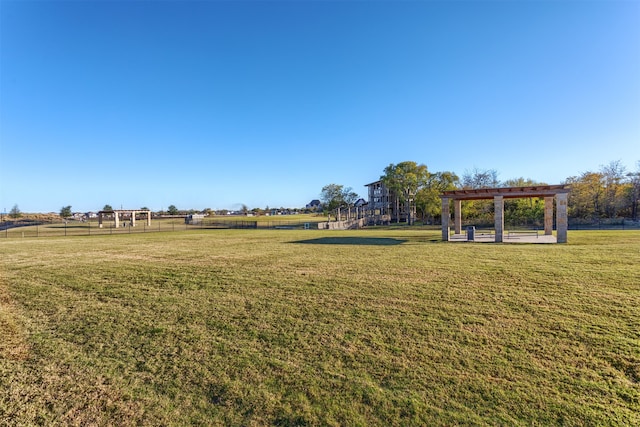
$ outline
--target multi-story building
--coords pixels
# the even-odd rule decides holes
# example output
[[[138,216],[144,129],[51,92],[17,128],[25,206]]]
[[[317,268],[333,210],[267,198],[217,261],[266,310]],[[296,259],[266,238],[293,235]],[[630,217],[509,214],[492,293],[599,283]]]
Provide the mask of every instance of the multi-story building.
[[[390,191],[384,184],[382,181],[379,180],[372,183],[364,185],[368,188],[368,207],[369,215],[385,215],[389,214],[390,206]]]
[[[387,188],[381,180],[364,185],[368,188],[368,203],[367,208],[370,219],[369,223],[381,224],[379,223],[400,222],[407,221],[408,215],[407,207],[406,203],[400,201],[394,192]],[[412,223],[415,218],[415,206],[411,204],[410,218]]]

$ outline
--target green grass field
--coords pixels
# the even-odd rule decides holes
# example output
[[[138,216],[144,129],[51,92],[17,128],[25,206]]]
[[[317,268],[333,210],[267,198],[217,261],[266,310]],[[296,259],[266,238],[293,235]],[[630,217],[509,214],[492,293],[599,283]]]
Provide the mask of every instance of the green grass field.
[[[569,232],[569,245],[441,243],[438,231],[399,229],[331,232],[312,230],[213,230],[68,237],[0,239],[0,425],[449,425],[640,425],[640,231],[597,232]]]

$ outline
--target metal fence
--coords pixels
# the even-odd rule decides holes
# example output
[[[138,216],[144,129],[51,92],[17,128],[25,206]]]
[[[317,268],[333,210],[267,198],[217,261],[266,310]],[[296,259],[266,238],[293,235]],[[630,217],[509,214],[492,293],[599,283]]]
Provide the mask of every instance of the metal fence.
[[[132,227],[130,222],[123,221],[117,229],[113,223],[104,223],[101,228],[96,221],[69,221],[57,223],[47,223],[35,221],[6,221],[0,224],[0,238],[21,238],[75,236],[124,234],[214,229],[318,229],[318,222],[302,221],[272,221],[205,219],[196,223],[188,224],[182,219],[173,219],[171,220],[153,220],[150,226],[144,221],[137,221],[136,226]]]
[[[606,219],[591,221],[583,221],[569,219],[568,226],[570,230],[636,230],[640,229],[640,221],[634,221],[630,219],[616,218],[618,219]]]
[[[324,221],[267,221],[206,218],[196,223],[188,224],[181,218],[153,220],[150,226],[144,221],[137,221],[136,227],[132,227],[130,222],[123,222],[116,228],[114,223],[104,223],[102,228],[96,221],[71,221],[56,223],[47,223],[36,221],[4,221],[0,223],[0,238],[21,238],[102,235],[131,234],[138,233],[185,231],[190,230],[223,229],[286,229],[293,230],[318,229],[318,223]],[[569,219],[569,230],[640,230],[640,221],[634,221],[627,219],[589,221],[578,221]],[[473,225],[480,228],[493,228],[493,223],[465,223],[464,226]],[[525,225],[516,228],[521,229],[539,229],[540,227]]]
[[[568,230],[636,230],[640,229],[640,221],[634,221],[630,219],[622,218],[610,219],[582,220],[569,218],[568,225]],[[505,227],[509,227],[519,229],[526,229],[535,230],[544,228],[544,224],[536,221],[509,221],[505,220]],[[462,226],[474,226],[478,228],[494,228],[494,222],[487,220],[467,220],[462,222]],[[556,225],[554,219],[554,230]]]

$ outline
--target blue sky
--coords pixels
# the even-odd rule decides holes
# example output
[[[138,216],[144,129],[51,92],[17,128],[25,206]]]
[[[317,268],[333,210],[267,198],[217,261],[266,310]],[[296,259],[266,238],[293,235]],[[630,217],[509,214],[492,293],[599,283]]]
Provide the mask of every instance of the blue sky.
[[[172,204],[181,209],[256,207],[301,207],[318,196],[324,184],[344,184],[365,197],[364,185],[379,178],[387,164],[410,160],[426,164],[431,172],[452,171],[460,175],[475,168],[497,170],[501,180],[523,177],[552,184],[619,159],[631,171],[640,159],[640,1],[160,1],[0,1],[0,208],[9,211],[15,203],[24,212],[56,212],[68,204],[76,211],[100,210],[107,203],[115,207],[165,209]]]

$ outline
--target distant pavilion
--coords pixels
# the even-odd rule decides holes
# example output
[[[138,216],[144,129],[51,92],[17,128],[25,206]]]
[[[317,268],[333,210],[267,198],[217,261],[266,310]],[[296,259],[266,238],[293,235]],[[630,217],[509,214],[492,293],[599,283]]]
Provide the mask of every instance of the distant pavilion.
[[[442,204],[442,241],[450,241],[450,201],[454,201],[454,234],[462,234],[462,225],[461,202],[465,200],[481,200],[494,199],[495,242],[504,242],[504,199],[515,198],[529,198],[533,197],[544,198],[544,235],[553,235],[553,223],[554,199],[556,203],[556,213],[557,243],[566,243],[568,226],[567,209],[569,185],[541,185],[538,186],[491,188],[460,190],[446,191],[441,194]]]
[[[120,219],[130,219],[131,227],[135,227],[136,217],[139,214],[146,215],[147,221],[147,226],[151,226],[151,210],[113,210],[109,211],[98,211],[98,218],[99,228],[103,228],[103,218],[109,216],[113,216],[115,224],[115,228],[120,228]]]

